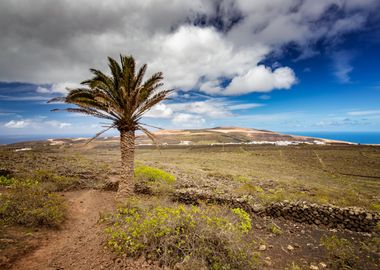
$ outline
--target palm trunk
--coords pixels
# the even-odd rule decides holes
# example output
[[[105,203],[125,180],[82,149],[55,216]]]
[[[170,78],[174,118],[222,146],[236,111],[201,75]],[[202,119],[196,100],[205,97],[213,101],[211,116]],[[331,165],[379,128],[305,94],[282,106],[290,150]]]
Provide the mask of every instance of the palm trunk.
[[[135,133],[132,129],[128,131],[120,131],[120,138],[121,160],[121,166],[122,164],[121,172],[121,176],[119,184],[118,192],[118,196],[121,200],[133,193],[134,187],[134,180],[133,182],[134,174],[134,163],[135,141]]]

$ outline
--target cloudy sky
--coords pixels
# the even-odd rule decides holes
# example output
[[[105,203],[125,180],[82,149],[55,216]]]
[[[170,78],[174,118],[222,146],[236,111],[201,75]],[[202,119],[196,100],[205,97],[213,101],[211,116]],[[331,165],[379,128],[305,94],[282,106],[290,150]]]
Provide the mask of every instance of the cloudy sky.
[[[380,131],[380,70],[378,64],[380,57],[380,2],[376,0],[218,0],[146,0],[142,1],[112,0],[1,0],[0,5],[0,128],[2,135],[33,134],[90,134],[99,130],[102,124],[98,119],[67,113],[51,113],[51,109],[64,107],[59,104],[45,104],[50,98],[65,95],[68,87],[75,87],[90,76],[89,67],[107,71],[107,56],[117,57],[121,54],[132,54],[139,63],[147,63],[150,72],[164,71],[165,87],[177,89],[172,100],[156,106],[145,116],[144,123],[170,128],[193,128],[219,126],[240,126],[283,131]]]

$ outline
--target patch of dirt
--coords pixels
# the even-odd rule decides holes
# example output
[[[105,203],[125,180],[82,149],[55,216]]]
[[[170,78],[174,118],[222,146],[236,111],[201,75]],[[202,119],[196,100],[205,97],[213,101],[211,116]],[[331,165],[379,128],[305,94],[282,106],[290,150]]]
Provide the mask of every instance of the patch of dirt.
[[[68,209],[68,217],[62,229],[58,231],[51,231],[48,236],[35,251],[16,262],[11,269],[16,270],[22,269],[27,270],[37,270],[80,269],[84,270],[101,269],[157,269],[157,267],[149,264],[142,258],[138,260],[126,259],[119,259],[104,247],[104,229],[102,225],[98,223],[100,213],[111,211],[115,208],[114,193],[94,190],[86,190],[82,191],[68,192],[61,195],[67,199]]]

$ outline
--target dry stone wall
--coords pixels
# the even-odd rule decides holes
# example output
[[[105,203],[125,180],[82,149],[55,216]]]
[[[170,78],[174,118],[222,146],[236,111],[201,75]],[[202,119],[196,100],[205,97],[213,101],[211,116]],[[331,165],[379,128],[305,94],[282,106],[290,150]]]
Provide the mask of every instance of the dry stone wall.
[[[362,232],[372,232],[380,220],[380,213],[374,211],[370,211],[356,207],[340,207],[332,205],[321,205],[304,201],[294,202],[284,201],[271,203],[265,206],[255,203],[254,196],[246,196],[238,197],[227,194],[217,194],[207,191],[200,190],[193,188],[187,188],[185,189],[179,189],[174,192],[172,196],[174,200],[188,204],[196,204],[200,201],[203,201],[220,204],[226,204],[235,207],[239,207],[250,213],[262,216],[268,216],[276,218],[280,217],[297,222],[320,225],[324,225],[333,228],[339,228]]]

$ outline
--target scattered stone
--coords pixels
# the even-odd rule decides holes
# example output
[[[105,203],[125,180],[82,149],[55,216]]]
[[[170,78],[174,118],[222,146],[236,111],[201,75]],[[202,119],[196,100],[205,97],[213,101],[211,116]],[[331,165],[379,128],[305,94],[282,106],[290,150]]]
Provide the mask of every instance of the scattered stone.
[[[6,244],[11,244],[16,243],[16,241],[12,239],[0,239],[0,242]]]
[[[272,262],[268,260],[264,260],[264,264],[267,266],[272,266]]]
[[[319,270],[319,267],[312,264],[310,266],[310,270]]]
[[[267,246],[265,245],[260,245],[259,248],[260,251],[265,251],[267,248]]]
[[[289,251],[293,251],[294,249],[295,248],[291,245],[288,245],[287,248]]]
[[[327,266],[327,264],[323,262],[321,262],[317,265],[321,268],[326,268]]]

